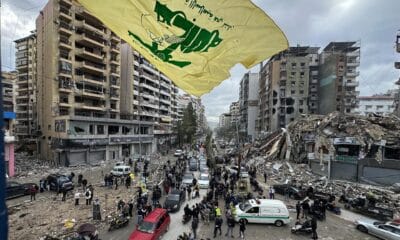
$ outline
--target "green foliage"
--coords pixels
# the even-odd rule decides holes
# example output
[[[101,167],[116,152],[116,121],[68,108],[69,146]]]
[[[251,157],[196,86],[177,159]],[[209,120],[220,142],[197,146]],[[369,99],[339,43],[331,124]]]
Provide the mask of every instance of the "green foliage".
[[[236,126],[234,125],[228,125],[230,126],[221,127],[217,128],[216,131],[216,135],[218,138],[229,139],[236,138]]]
[[[197,128],[197,116],[193,108],[192,103],[189,103],[187,107],[184,111],[182,121],[178,121],[175,127],[175,131],[177,134],[177,140],[180,147],[183,143],[187,143],[192,144],[195,139],[195,135]]]

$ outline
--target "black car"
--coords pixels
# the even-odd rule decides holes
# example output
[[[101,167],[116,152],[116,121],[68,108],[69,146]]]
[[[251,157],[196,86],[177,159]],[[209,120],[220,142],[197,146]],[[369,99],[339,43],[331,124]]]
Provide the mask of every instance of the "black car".
[[[74,187],[72,181],[67,176],[60,174],[50,174],[47,178],[47,183],[49,186],[50,190],[56,191],[60,193],[61,192],[64,190],[68,191],[73,190]]]
[[[287,184],[277,184],[272,186],[274,188],[276,193],[283,195],[285,195],[285,191],[288,191],[289,198],[294,198],[292,199],[300,200],[304,199],[306,195],[305,192],[305,191],[299,189],[291,185]]]
[[[168,210],[170,212],[174,212],[179,211],[179,210],[181,206],[184,202],[186,198],[186,193],[187,192],[175,189],[174,188],[167,196],[164,204],[164,208]]]
[[[14,182],[10,181],[12,182],[7,182],[6,191],[6,199],[10,199],[26,195],[29,195],[29,189],[33,184],[35,187],[37,191],[38,189],[38,185],[34,183],[27,183],[21,184],[17,182]]]
[[[197,171],[198,169],[198,165],[197,160],[194,160],[194,159],[190,161],[189,164],[189,170],[192,171]]]

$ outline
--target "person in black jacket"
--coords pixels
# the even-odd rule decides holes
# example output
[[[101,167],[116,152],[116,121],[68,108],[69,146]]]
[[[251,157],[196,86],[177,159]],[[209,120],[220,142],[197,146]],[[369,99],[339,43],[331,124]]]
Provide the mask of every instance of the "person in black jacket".
[[[315,216],[313,216],[311,220],[312,235],[312,239],[318,239],[318,236],[316,231],[317,229],[317,220]]]
[[[297,218],[295,219],[299,219],[301,211],[301,204],[299,200],[296,205],[296,210]]]
[[[245,234],[244,234],[246,229],[246,225],[245,227],[246,223],[245,221],[242,217],[239,221],[239,228],[240,238],[244,239],[245,238]]]
[[[227,229],[227,234],[226,232],[225,236],[229,236],[233,238],[234,237],[233,234],[233,230],[235,226],[235,221],[233,217],[232,216],[231,214],[227,219],[227,224],[228,228]]]
[[[218,231],[219,231],[219,235],[223,234],[222,233],[221,230],[222,222],[223,224],[223,219],[221,217],[217,217],[215,220],[214,233],[214,239],[216,236]]]

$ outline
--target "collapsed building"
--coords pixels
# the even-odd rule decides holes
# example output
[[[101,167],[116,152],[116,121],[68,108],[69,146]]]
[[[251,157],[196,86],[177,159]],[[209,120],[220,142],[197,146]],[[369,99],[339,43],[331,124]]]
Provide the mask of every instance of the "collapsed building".
[[[344,180],[379,185],[390,185],[400,182],[400,119],[393,115],[384,117],[376,115],[362,116],[346,114],[335,112],[328,115],[304,115],[288,125],[286,129],[282,129],[272,133],[265,138],[259,149],[267,162],[278,160],[285,160],[297,163],[307,163],[314,174],[325,176],[330,180]]]

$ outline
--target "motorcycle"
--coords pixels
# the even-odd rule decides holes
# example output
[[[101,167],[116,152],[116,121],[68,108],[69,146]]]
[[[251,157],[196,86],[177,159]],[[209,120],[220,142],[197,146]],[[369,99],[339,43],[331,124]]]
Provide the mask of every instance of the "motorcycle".
[[[326,206],[326,208],[327,210],[332,212],[336,214],[336,215],[340,215],[341,213],[341,208],[333,205],[334,204],[328,203]]]
[[[184,213],[182,221],[183,225],[184,224],[188,223],[191,219],[192,216],[190,215],[185,215]]]
[[[127,226],[129,222],[129,218],[126,217],[121,214],[119,214],[117,215],[111,216],[110,222],[110,226],[108,230],[109,231],[110,231],[121,228]]]
[[[295,234],[300,233],[304,233],[308,234],[312,233],[311,222],[311,220],[307,220],[303,223],[302,223],[299,221],[297,221],[293,227],[291,229],[291,233]]]

